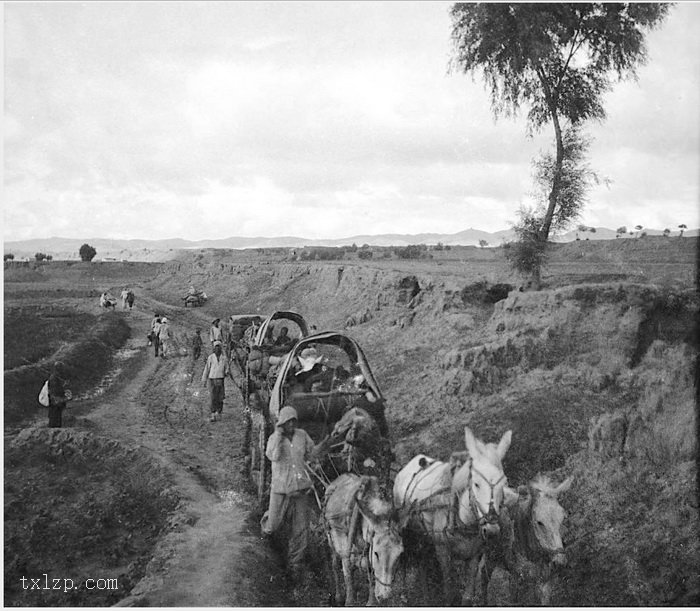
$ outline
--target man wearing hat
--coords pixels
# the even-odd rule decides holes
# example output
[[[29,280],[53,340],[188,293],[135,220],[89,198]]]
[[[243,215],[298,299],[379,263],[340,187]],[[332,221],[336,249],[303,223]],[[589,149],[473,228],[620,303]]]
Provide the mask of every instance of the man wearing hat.
[[[316,460],[328,447],[328,437],[316,447],[306,431],[297,427],[297,412],[292,406],[283,406],[279,413],[275,430],[269,438],[266,447],[266,456],[271,461],[272,469],[269,508],[262,517],[261,530],[266,535],[271,535],[279,530],[286,518],[290,523],[290,534],[288,544],[288,568],[293,579],[297,581],[303,576],[303,562],[309,539],[309,528],[312,512],[310,493],[312,488],[312,483],[306,468],[306,462]]]
[[[217,340],[213,342],[213,352],[207,359],[205,367],[202,376],[202,381],[203,385],[209,384],[210,400],[210,421],[213,422],[220,419],[222,412],[225,395],[224,382],[224,378],[228,376],[233,379],[229,366],[228,360],[222,353],[222,342]]]
[[[219,325],[221,319],[217,318],[212,321],[212,325],[210,329],[210,340],[212,347],[212,352],[213,350],[215,341],[223,342],[222,331]]]
[[[316,348],[312,347],[306,347],[297,358],[298,359],[300,368],[295,375],[295,383],[303,385],[303,392],[310,392],[313,388],[315,383],[322,381],[327,371],[327,367],[323,364],[323,356],[318,354]]]

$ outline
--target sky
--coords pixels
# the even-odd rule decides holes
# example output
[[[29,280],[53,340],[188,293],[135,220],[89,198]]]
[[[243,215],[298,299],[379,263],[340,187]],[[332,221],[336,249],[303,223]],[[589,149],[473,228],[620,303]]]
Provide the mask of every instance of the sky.
[[[553,145],[551,126],[528,139],[524,116],[495,119],[482,80],[448,70],[451,48],[448,2],[6,2],[3,6],[4,38],[3,204],[5,241],[52,237],[128,239],[213,239],[233,236],[329,238],[388,233],[454,233],[471,227],[492,232],[510,228],[520,207],[532,203],[532,158]],[[591,167],[606,179],[591,189],[580,223],[596,227],[697,228],[700,221],[700,3],[678,3],[660,28],[647,36],[648,62],[638,70],[638,80],[616,83],[603,100],[608,116],[602,124],[589,124]]]

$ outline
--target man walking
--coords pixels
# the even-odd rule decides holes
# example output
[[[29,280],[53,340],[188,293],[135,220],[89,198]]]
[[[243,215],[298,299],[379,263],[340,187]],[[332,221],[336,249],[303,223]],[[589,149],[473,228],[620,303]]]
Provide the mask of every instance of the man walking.
[[[202,381],[203,385],[208,384],[210,395],[210,421],[213,422],[220,419],[222,412],[225,395],[224,378],[227,376],[233,379],[229,366],[228,360],[222,353],[222,342],[217,340],[213,344],[213,348],[214,352],[207,358],[206,364],[202,376]]]
[[[154,353],[155,357],[159,357],[159,349],[160,345],[159,332],[161,324],[161,320],[160,315],[156,314],[152,322],[151,331],[152,342],[154,347]]]
[[[171,338],[172,336],[170,328],[167,317],[163,317],[157,333],[159,341],[161,348],[161,357],[164,358],[170,353]]]
[[[62,362],[58,361],[54,363],[52,371],[48,380],[49,401],[48,412],[48,426],[52,428],[62,428],[62,413],[66,406],[66,402],[71,399],[71,392],[65,386],[66,382],[65,377],[65,368]]]
[[[213,320],[210,330],[210,341],[212,348],[212,353],[215,342],[220,341],[218,342],[223,342],[222,331],[219,325],[221,319],[217,318]]]

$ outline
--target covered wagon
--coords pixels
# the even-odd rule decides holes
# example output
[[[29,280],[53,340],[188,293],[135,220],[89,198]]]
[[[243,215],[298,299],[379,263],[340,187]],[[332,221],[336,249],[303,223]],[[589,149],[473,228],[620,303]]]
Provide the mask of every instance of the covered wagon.
[[[369,415],[378,436],[371,442],[373,447],[366,454],[375,454],[388,448],[388,430],[385,417],[385,400],[364,353],[356,340],[340,332],[321,332],[300,339],[280,363],[270,393],[268,402],[258,402],[250,406],[250,427],[248,462],[251,478],[257,488],[259,501],[264,502],[269,492],[270,464],[265,455],[266,440],[273,431],[279,410],[286,405],[294,407],[298,415],[298,426],[307,431],[316,444],[337,430],[347,420],[349,426],[341,431],[342,435],[353,434],[357,414]],[[326,461],[327,468],[323,477],[328,481],[345,471],[353,468],[345,456],[339,461],[335,454]],[[345,438],[339,438],[334,451],[348,447]],[[357,457],[354,447],[351,456]]]

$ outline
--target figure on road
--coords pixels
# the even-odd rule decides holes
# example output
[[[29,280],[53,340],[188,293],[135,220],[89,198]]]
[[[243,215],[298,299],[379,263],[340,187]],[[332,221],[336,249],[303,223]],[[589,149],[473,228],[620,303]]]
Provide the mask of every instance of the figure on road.
[[[51,375],[48,380],[49,399],[48,414],[48,426],[52,428],[62,428],[62,413],[66,406],[66,402],[71,399],[71,392],[66,388],[65,371],[65,367],[62,362],[56,361],[53,366]]]
[[[203,343],[201,335],[201,328],[197,327],[194,335],[191,342],[193,361],[197,361],[201,354]]]
[[[151,326],[151,340],[154,347],[154,353],[155,357],[159,356],[160,341],[159,336],[159,331],[161,324],[161,320],[160,315],[156,313],[152,321]]]
[[[228,360],[222,353],[222,342],[217,340],[213,345],[214,352],[208,357],[206,363],[202,376],[202,383],[209,386],[210,398],[210,421],[213,422],[221,418],[225,396],[224,378],[228,376],[233,380],[229,365]]]
[[[166,358],[172,351],[171,342],[172,344],[172,334],[167,317],[163,317],[159,326],[157,335],[159,340],[161,351],[161,357]]]
[[[221,319],[217,318],[212,321],[209,337],[212,349],[212,353],[214,346],[215,342],[223,342],[222,331],[219,325]]]

